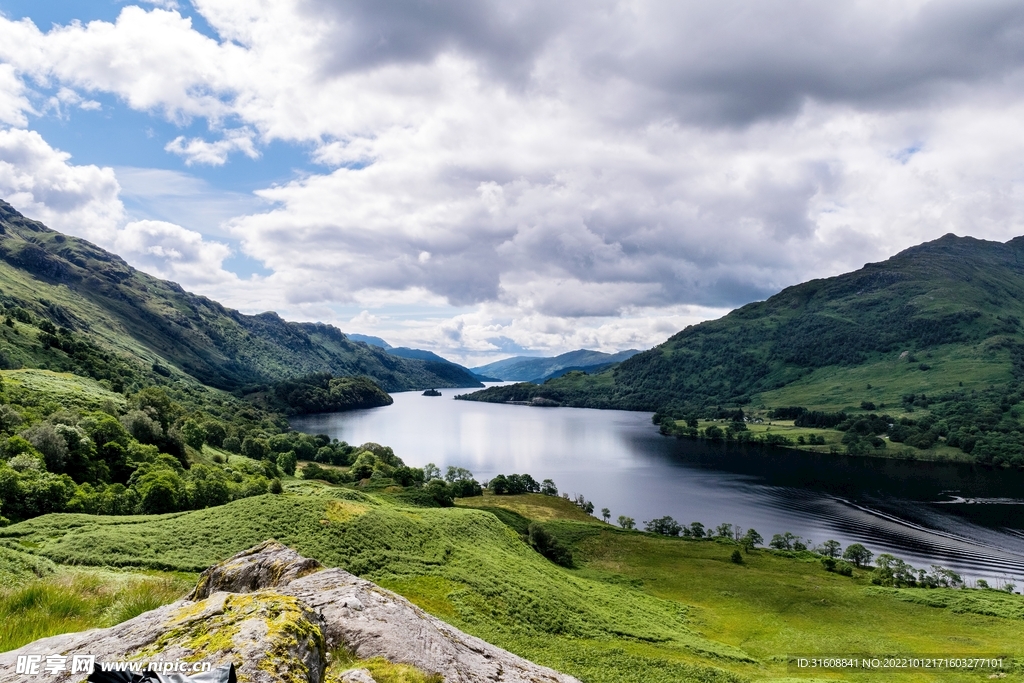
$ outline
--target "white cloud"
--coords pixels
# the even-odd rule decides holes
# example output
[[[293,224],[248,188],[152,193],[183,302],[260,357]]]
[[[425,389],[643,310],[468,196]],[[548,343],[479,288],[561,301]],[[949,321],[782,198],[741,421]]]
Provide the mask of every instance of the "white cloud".
[[[118,233],[114,245],[116,252],[134,265],[159,277],[200,287],[215,284],[229,284],[237,282],[238,278],[222,268],[223,260],[231,254],[230,248],[224,244],[205,240],[201,234],[168,222],[144,220],[129,223]]]
[[[109,243],[124,218],[123,207],[118,197],[119,187],[112,169],[88,165],[75,166],[69,163],[70,155],[54,149],[36,132],[17,129],[0,130],[0,196],[31,218],[41,221],[52,228],[102,244]]]
[[[0,124],[4,124],[22,127],[28,124],[26,114],[33,112],[33,108],[27,97],[27,89],[11,65],[0,63]]]
[[[226,131],[223,138],[212,143],[198,138],[187,139],[183,136],[177,137],[165,146],[165,150],[185,158],[187,165],[199,164],[219,166],[225,163],[232,152],[240,152],[253,159],[258,158],[260,154],[255,146],[252,132],[247,129]]]

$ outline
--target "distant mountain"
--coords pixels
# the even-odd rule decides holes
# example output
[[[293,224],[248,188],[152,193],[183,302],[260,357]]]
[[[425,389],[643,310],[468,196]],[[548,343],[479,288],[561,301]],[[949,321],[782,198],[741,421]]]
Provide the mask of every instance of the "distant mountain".
[[[436,363],[443,363],[448,364],[460,369],[480,382],[491,381],[500,381],[496,378],[475,373],[467,368],[446,359],[433,352],[425,350],[408,348],[409,347],[387,347],[388,354],[404,358],[426,361]]]
[[[9,325],[0,325],[0,367],[38,367],[89,374],[107,381],[117,390],[139,371],[167,376],[182,372],[207,385],[232,390],[325,371],[336,376],[369,376],[388,391],[480,385],[466,370],[447,362],[400,358],[380,348],[353,341],[336,328],[327,324],[287,322],[273,312],[247,316],[202,296],[187,293],[178,285],[137,271],[120,258],[82,239],[65,236],[25,217],[0,200],[0,302],[9,318],[21,315],[44,320],[49,327],[40,338],[25,336]]]
[[[541,386],[527,385],[489,389],[471,395],[472,400],[492,401],[546,399],[565,405],[664,411],[675,415],[712,414],[721,406],[781,407],[800,406],[824,410],[860,410],[862,405],[921,407],[937,397],[1005,387],[1024,376],[1024,236],[1000,243],[949,234],[853,272],[792,286],[764,301],[748,304],[719,319],[688,327],[662,344],[601,373],[572,373]],[[1003,404],[1012,406],[1017,398],[1008,396]],[[516,378],[537,373],[516,373]]]
[[[641,352],[632,349],[612,354],[589,350],[577,350],[549,358],[522,356],[513,357],[471,369],[476,374],[494,377],[504,381],[535,381],[540,382],[550,378],[559,376],[571,370],[582,370],[588,372],[598,371],[611,364],[623,361]]]
[[[345,333],[348,338],[353,341],[365,343],[371,346],[374,346],[385,349],[392,349],[391,345],[381,338],[379,337],[359,334]]]

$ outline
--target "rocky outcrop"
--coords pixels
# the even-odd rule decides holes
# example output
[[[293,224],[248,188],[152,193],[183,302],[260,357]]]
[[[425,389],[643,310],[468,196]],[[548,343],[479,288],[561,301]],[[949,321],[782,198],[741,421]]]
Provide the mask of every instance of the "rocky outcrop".
[[[274,541],[267,541],[206,570],[201,575],[196,587],[187,599],[195,601],[204,599],[216,592],[247,593],[266,588],[286,585],[296,579],[324,568],[318,561],[302,557],[295,551]]]
[[[206,570],[189,598],[151,611],[113,627],[46,638],[0,656],[0,683],[36,680],[57,683],[85,681],[86,674],[63,671],[52,675],[28,676],[16,670],[19,655],[64,656],[69,666],[74,655],[95,655],[97,662],[136,661],[142,662],[203,661],[216,666],[233,661],[241,683],[328,683],[328,652],[342,646],[361,659],[379,657],[442,675],[447,683],[578,683],[577,679],[540,666],[462,632],[429,615],[400,596],[342,570],[324,569],[317,562],[271,540]],[[341,671],[335,681],[373,681],[368,670]]]

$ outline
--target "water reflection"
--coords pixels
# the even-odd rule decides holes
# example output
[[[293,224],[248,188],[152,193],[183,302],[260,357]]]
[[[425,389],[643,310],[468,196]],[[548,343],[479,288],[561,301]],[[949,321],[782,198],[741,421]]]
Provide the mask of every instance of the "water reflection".
[[[765,536],[787,530],[818,542],[833,538],[844,544],[860,541],[876,552],[892,552],[921,567],[939,563],[971,576],[1024,579],[1024,478],[1020,474],[963,465],[922,463],[794,452],[679,440],[658,435],[647,413],[494,405],[450,400],[455,391],[445,390],[440,398],[423,397],[417,392],[394,394],[394,405],[378,409],[312,416],[292,421],[296,428],[313,433],[325,433],[353,444],[374,441],[390,445],[409,465],[422,466],[428,462],[465,467],[484,480],[498,473],[529,472],[538,479],[553,478],[563,491],[583,494],[597,506],[643,521],[668,514],[683,522],[730,523],[755,528]]]

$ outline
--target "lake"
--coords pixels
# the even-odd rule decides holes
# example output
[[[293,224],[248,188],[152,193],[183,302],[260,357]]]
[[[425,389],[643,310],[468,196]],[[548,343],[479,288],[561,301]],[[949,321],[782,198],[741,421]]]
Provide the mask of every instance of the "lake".
[[[683,440],[660,436],[648,413],[567,408],[540,408],[452,400],[453,396],[473,389],[445,389],[440,397],[423,397],[420,392],[395,393],[391,407],[292,418],[293,427],[305,432],[327,434],[355,445],[371,441],[390,446],[409,465],[465,466],[482,482],[499,473],[529,473],[537,480],[552,478],[563,492],[583,494],[597,509],[610,508],[613,520],[624,514],[638,523],[668,514],[683,523],[699,521],[710,527],[724,522],[755,529],[765,537],[788,531],[818,543],[832,538],[845,545],[858,541],[876,553],[888,551],[923,569],[936,563],[973,578],[1024,583],[1024,475],[965,465],[914,462],[820,454]]]

